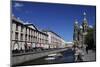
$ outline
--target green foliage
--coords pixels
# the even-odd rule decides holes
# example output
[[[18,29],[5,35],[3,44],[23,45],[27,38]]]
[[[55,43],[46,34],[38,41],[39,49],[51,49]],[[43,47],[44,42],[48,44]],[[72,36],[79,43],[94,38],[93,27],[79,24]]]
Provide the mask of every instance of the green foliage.
[[[85,38],[85,45],[86,43],[89,49],[94,49],[94,45],[95,47],[94,42],[94,32],[93,28],[89,28],[88,31],[88,32]]]

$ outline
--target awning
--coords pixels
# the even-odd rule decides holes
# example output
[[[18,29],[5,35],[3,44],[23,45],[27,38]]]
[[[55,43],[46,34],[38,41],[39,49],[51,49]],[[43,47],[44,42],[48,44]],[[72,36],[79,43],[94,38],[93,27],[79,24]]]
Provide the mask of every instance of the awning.
[[[33,45],[31,43],[27,43],[27,46],[30,47]]]

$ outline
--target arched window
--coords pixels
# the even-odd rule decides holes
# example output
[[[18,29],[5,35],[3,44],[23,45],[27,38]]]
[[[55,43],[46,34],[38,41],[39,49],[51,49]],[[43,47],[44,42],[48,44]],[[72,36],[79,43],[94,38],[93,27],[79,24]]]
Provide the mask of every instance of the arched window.
[[[13,47],[13,51],[14,50],[18,49],[17,50],[19,49],[19,45],[18,42],[15,42]]]

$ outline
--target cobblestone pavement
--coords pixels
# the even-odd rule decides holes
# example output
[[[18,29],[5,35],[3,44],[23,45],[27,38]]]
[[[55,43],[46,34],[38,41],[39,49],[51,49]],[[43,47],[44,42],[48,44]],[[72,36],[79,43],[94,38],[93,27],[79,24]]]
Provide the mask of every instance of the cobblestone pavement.
[[[88,55],[86,52],[85,55],[83,57],[83,61],[96,61],[96,52],[91,50],[88,50]]]

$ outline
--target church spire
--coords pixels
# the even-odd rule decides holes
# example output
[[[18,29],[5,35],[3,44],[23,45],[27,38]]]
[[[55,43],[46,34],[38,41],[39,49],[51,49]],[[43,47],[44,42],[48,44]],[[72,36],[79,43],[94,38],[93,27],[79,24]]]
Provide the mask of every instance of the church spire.
[[[86,12],[83,13],[84,17],[84,22],[86,19]]]
[[[75,24],[78,24],[78,22],[76,18],[75,20]]]
[[[86,12],[83,13],[84,17],[84,24],[86,22],[87,24]]]
[[[86,12],[83,13],[84,17],[82,25],[83,27],[83,32],[86,32],[88,28],[88,24],[86,16]]]
[[[78,21],[79,20],[75,19],[74,26],[75,29],[78,29]]]
[[[78,23],[77,19],[75,19],[74,24],[74,29],[73,40],[77,41],[78,39],[78,32],[79,30]]]

